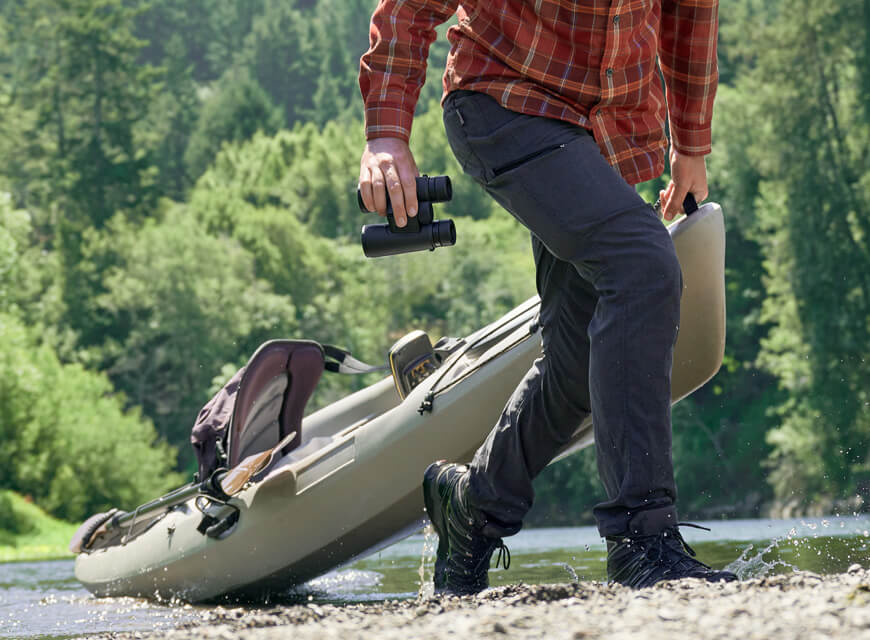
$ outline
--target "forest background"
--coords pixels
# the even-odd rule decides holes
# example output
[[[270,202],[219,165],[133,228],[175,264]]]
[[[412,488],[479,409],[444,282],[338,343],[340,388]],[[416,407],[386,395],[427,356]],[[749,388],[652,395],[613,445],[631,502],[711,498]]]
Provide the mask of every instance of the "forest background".
[[[346,346],[364,360],[378,360],[398,337],[418,327],[437,337],[471,332],[535,293],[528,234],[462,174],[446,144],[438,103],[447,44],[441,28],[415,118],[412,147],[422,171],[454,177],[455,197],[439,209],[456,220],[459,240],[454,249],[368,261],[360,250],[355,188],[364,140],[356,69],[367,44],[371,0],[4,0],[0,4],[0,489],[17,492],[58,517],[74,522],[113,505],[128,509],[190,478],[194,467],[188,432],[199,409],[264,339],[300,337]],[[682,515],[705,518],[860,510],[870,503],[870,166],[870,0],[721,0],[720,85],[714,121],[714,153],[709,158],[710,197],[726,211],[728,338],[723,368],[710,383],[674,408],[674,454]],[[539,479],[531,525],[590,523],[590,509],[602,496],[591,449],[549,467]],[[312,406],[320,406],[373,380],[331,376],[323,379]],[[0,530],[17,528],[8,493],[0,492]],[[652,202],[664,179],[641,185],[641,193]]]

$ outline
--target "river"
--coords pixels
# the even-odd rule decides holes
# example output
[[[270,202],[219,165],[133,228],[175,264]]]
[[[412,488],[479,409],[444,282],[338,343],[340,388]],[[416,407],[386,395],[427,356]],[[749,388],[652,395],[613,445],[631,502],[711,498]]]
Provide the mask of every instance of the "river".
[[[68,638],[108,632],[139,631],[169,628],[202,615],[214,606],[193,606],[182,603],[157,603],[131,598],[94,598],[75,581],[71,560],[0,564],[0,638]],[[854,564],[870,567],[870,515],[854,515],[784,520],[737,520],[700,523],[713,529],[709,532],[684,527],[681,531],[702,560],[715,567],[727,567],[743,579],[799,570],[824,574],[842,572]],[[268,605],[305,602],[322,603],[347,603],[376,600],[415,598],[422,588],[430,585],[435,542],[433,535],[420,534],[408,538],[372,556],[318,578],[279,597]],[[492,586],[516,582],[531,584],[605,579],[605,546],[593,527],[528,529],[506,540],[512,555],[510,570],[497,569],[490,572]]]

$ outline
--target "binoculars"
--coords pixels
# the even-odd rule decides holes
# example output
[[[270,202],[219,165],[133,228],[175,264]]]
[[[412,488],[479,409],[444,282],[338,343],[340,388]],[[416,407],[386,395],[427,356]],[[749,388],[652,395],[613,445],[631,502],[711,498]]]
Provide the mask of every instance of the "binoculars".
[[[438,247],[454,246],[456,238],[455,226],[452,220],[434,220],[432,203],[449,201],[452,197],[452,187],[449,177],[445,176],[430,177],[425,175],[416,178],[416,188],[418,204],[418,211],[416,217],[408,217],[405,228],[396,225],[391,204],[387,195],[387,224],[372,224],[363,226],[361,232],[361,242],[365,256],[372,258],[424,250],[433,250]],[[359,189],[357,193],[359,209],[363,212],[369,212],[362,200]]]

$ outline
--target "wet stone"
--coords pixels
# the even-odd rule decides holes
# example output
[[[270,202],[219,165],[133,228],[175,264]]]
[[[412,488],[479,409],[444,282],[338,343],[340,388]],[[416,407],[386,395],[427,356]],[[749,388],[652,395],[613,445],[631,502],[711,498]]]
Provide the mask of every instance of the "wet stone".
[[[322,604],[254,609],[237,608],[213,611],[192,623],[187,621],[174,630],[143,634],[123,633],[99,636],[119,640],[146,639],[195,640],[269,640],[292,637],[296,640],[337,639],[394,640],[472,637],[487,640],[517,637],[572,639],[603,637],[615,639],[672,640],[675,636],[708,640],[739,638],[766,640],[770,638],[870,638],[870,574],[862,568],[850,569],[848,573],[823,577],[808,573],[784,575],[727,584],[709,584],[696,580],[686,580],[637,591],[601,583],[541,585],[514,585],[492,589],[473,597],[431,597],[423,599],[339,606]]]

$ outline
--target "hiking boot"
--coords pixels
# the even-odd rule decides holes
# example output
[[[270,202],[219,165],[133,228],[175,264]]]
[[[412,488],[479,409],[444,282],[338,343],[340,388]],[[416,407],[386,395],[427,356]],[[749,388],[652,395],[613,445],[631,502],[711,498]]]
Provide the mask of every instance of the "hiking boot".
[[[496,566],[502,561],[505,569],[509,567],[510,555],[501,538],[485,534],[486,523],[480,524],[476,522],[465,500],[464,494],[467,483],[467,466],[440,461],[430,465],[424,473],[423,488],[426,511],[439,538],[433,578],[436,593],[450,593],[456,595],[475,594],[489,587],[488,572],[493,551],[499,550]]]
[[[607,573],[609,582],[616,583],[635,588],[641,588],[651,586],[661,581],[685,578],[699,578],[711,582],[723,581],[728,582],[736,580],[738,576],[728,571],[718,571],[695,559],[695,551],[684,541],[676,525],[654,535],[607,536]],[[678,526],[691,526],[704,529],[704,527],[681,522]]]

